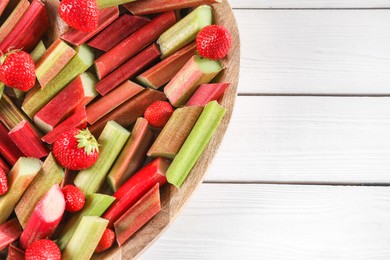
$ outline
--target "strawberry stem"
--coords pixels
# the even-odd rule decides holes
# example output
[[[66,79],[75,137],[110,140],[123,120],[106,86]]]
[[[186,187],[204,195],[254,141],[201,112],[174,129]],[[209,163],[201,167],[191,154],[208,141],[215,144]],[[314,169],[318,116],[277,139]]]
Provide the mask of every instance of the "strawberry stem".
[[[87,127],[87,129],[79,131],[79,134],[75,135],[76,140],[77,138],[78,144],[77,148],[84,148],[85,151],[87,155],[89,155],[93,152],[98,152],[99,150],[99,145],[95,138],[90,132]]]

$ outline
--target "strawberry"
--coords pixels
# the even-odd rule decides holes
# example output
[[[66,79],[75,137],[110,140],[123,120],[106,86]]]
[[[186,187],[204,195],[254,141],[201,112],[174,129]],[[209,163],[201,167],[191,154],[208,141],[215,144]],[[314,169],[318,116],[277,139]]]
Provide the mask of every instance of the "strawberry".
[[[34,62],[31,56],[27,53],[23,51],[14,50],[5,54],[0,57],[0,81],[6,85],[13,88],[19,89],[25,92],[32,88],[35,84],[36,80],[35,71],[35,67]]]
[[[145,119],[147,119],[150,125],[156,128],[163,128],[168,121],[171,116],[173,112],[173,108],[169,102],[163,101],[156,101],[153,103],[145,110],[144,115]]]
[[[8,186],[7,177],[5,172],[1,167],[0,169],[0,196],[5,194],[8,190]]]
[[[199,54],[203,57],[214,60],[219,60],[225,57],[230,49],[232,44],[231,36],[228,30],[224,26],[216,25],[210,25],[203,28],[198,34],[196,38],[197,48]]]
[[[62,192],[64,196],[66,204],[66,210],[70,212],[76,212],[80,210],[84,207],[85,201],[85,197],[81,190],[77,187],[73,185],[67,185],[62,188]]]
[[[113,245],[115,238],[115,232],[110,229],[106,228],[95,250],[95,253],[99,253],[108,249]]]
[[[63,167],[70,170],[80,170],[88,168],[92,166],[96,161],[98,157],[99,153],[98,144],[94,136],[90,133],[88,129],[82,130],[76,128],[65,132],[59,136],[53,144],[52,151],[54,156],[59,164]]]
[[[61,17],[67,24],[76,29],[85,32],[90,32],[94,30],[98,27],[98,9],[97,5],[96,0],[63,0],[59,6],[59,13]]]
[[[61,260],[61,252],[57,245],[52,241],[47,239],[43,239],[34,242],[28,247],[25,253],[25,260]]]

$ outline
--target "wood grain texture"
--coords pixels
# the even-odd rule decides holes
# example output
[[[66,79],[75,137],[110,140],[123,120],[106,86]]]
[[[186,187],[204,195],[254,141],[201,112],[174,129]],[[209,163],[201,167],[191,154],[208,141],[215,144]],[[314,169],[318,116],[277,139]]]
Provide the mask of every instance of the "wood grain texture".
[[[372,183],[390,183],[390,97],[308,97],[238,96],[231,124],[228,129],[227,134],[209,171],[206,180],[216,182],[260,182],[283,183],[289,182],[300,183],[347,183],[351,184]]]
[[[240,93],[305,94],[362,94],[366,95],[381,94],[390,94],[390,50],[389,46],[390,38],[390,10],[234,10],[238,22],[242,43]]]
[[[236,22],[232,10],[227,2],[223,0],[223,3],[214,5],[214,19],[217,24],[222,24],[228,28],[232,35],[232,48],[227,59],[223,61],[226,69],[215,78],[215,81],[222,82],[231,82],[230,88],[226,91],[221,104],[227,109],[227,113],[198,161],[189,176],[179,190],[171,185],[162,186],[161,197],[162,210],[146,225],[141,229],[120,248],[114,249],[107,253],[97,256],[96,259],[132,259],[136,257],[140,254],[158,238],[161,234],[175,218],[188,201],[192,194],[203,181],[206,171],[219,147],[230,120],[237,92],[238,78],[240,62],[240,42]]]
[[[331,0],[274,0],[230,0],[229,2],[233,8],[265,8],[269,9],[276,8],[390,8],[390,4],[388,0]]]
[[[386,187],[306,186],[284,185],[255,185],[203,184],[175,222],[157,242],[142,256],[139,260],[158,259],[179,259],[183,260],[192,259],[238,259],[323,260],[327,259],[338,260],[382,260],[390,258],[390,189]]]

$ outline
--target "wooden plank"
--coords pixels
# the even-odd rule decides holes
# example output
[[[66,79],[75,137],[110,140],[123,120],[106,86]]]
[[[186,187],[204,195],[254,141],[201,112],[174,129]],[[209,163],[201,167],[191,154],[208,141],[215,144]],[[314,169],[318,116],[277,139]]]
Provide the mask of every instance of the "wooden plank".
[[[285,185],[258,185],[204,184],[178,218],[166,232],[140,259],[243,259],[281,259],[285,260],[346,259],[390,259],[390,189],[386,187],[305,186]]]
[[[234,10],[239,26],[242,46],[241,51],[241,71],[239,92],[246,93],[341,94],[390,94],[390,76],[389,72],[390,62],[390,10],[265,10]]]
[[[207,181],[267,182],[326,183],[390,183],[390,98],[348,97],[305,97],[239,96],[237,100],[231,123],[229,127],[224,140],[206,178]]]
[[[296,8],[390,8],[390,3],[386,0],[369,0],[371,1],[363,0],[339,0],[341,1],[333,0],[297,0],[293,1],[289,0],[244,0],[246,1],[238,0],[229,0],[229,2],[233,8]]]

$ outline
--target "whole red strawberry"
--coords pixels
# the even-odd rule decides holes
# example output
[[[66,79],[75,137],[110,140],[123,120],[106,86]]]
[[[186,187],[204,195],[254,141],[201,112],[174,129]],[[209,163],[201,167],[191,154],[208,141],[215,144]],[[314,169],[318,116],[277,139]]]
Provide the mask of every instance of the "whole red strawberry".
[[[59,13],[61,17],[67,24],[76,29],[82,31],[86,32],[90,32],[94,30],[98,27],[98,9],[97,5],[96,0],[63,0],[59,6]]]
[[[214,60],[219,60],[225,57],[230,49],[232,44],[231,36],[228,30],[224,26],[216,25],[210,25],[203,28],[198,34],[196,38],[197,48],[199,54],[203,57]]]
[[[57,245],[52,241],[47,239],[43,239],[34,242],[28,247],[25,253],[25,260],[61,260],[61,252]]]
[[[34,62],[32,58],[27,52],[14,50],[0,57],[0,81],[6,85],[10,87],[19,89],[23,91],[26,91],[32,88],[35,84],[36,80],[35,71],[35,67]]]
[[[98,144],[94,136],[90,133],[88,129],[83,130],[77,129],[72,129],[61,134],[53,144],[52,151],[54,156],[59,164],[63,167],[70,170],[80,170],[85,169],[91,167],[95,163],[98,158],[99,153]]]
[[[77,187],[73,185],[67,185],[62,188],[62,190],[66,204],[66,210],[70,212],[76,212],[80,210],[84,207],[85,201],[85,197],[81,190]]]
[[[163,128],[168,121],[171,116],[173,112],[173,108],[169,102],[163,101],[156,101],[153,103],[145,110],[144,115],[145,119],[147,119],[150,125],[156,128]]]
[[[99,253],[108,249],[113,245],[115,238],[115,234],[112,230],[107,228],[104,232],[95,250],[95,253]]]
[[[5,172],[1,167],[0,169],[0,196],[5,194],[8,190],[8,184],[7,177]]]

